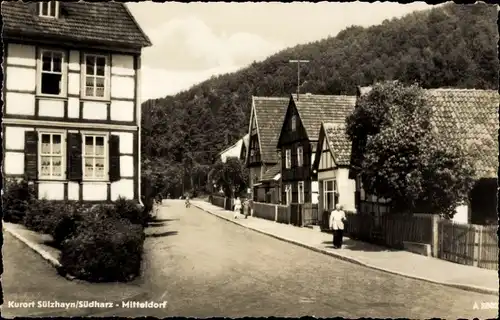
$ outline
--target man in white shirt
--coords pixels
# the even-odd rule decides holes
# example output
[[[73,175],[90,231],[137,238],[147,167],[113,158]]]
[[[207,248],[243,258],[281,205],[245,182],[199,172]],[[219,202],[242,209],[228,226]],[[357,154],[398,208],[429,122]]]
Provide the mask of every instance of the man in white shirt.
[[[341,205],[336,204],[336,209],[331,212],[329,222],[329,226],[332,231],[333,229],[333,245],[335,249],[341,248],[342,244],[344,225],[344,221],[346,221],[346,217],[345,213],[342,209]]]
[[[236,219],[238,216],[241,210],[241,201],[239,197],[237,197],[234,201],[234,218]]]

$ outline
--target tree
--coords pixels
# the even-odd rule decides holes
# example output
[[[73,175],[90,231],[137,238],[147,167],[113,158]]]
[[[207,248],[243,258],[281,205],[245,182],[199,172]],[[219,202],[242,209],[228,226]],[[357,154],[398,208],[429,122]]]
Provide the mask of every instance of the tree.
[[[431,125],[432,107],[426,101],[423,95],[423,89],[417,85],[405,86],[399,83],[385,82],[374,86],[372,90],[360,99],[356,109],[347,119],[347,133],[352,141],[365,141],[364,146],[360,150],[363,155],[359,168],[364,189],[368,193],[391,200],[391,205],[395,211],[408,213],[425,208],[431,212],[452,216],[456,206],[466,199],[473,183],[474,171],[470,160],[459,146],[449,141],[442,141],[434,132]]]
[[[219,160],[213,165],[212,169],[212,173],[211,177],[217,186],[217,187],[221,187],[225,195],[232,198],[242,192],[247,188],[248,184],[248,172],[245,167],[243,162],[236,158],[228,158],[225,163]]]

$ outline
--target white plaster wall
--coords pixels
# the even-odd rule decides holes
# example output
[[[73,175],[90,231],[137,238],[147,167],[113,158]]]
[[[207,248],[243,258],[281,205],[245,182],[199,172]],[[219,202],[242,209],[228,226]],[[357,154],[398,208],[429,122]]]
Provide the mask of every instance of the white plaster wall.
[[[311,184],[311,200],[312,204],[318,204],[319,200],[319,181],[312,181]]]
[[[112,183],[111,186],[111,200],[116,200],[121,196],[127,199],[133,199],[134,197],[134,184],[132,179],[122,179],[120,180]]]
[[[112,135],[118,135],[119,137],[119,141],[120,153],[124,153],[131,154],[133,153],[133,133],[127,132],[112,132]]]
[[[337,185],[339,193],[339,203],[343,206],[344,210],[349,211],[355,211],[355,190],[356,188],[354,179],[349,179],[349,169],[345,168],[339,168],[337,171]]]
[[[456,213],[455,214],[452,220],[457,223],[466,224],[468,223],[468,206],[466,205],[459,205],[455,210]]]
[[[115,75],[127,75],[132,76],[135,74],[134,67],[134,57],[131,55],[112,54],[112,62],[111,73]]]
[[[80,106],[79,99],[70,97],[69,99],[68,97],[68,117],[71,118],[79,118],[80,108],[79,110]]]
[[[21,93],[7,92],[6,95],[6,113],[16,115],[34,115],[35,111],[35,94],[25,94]]]
[[[80,71],[80,52],[76,50],[70,50],[69,58],[68,69],[72,71]]]
[[[333,179],[336,177],[336,173],[335,170],[329,170],[327,171],[322,171],[318,172],[318,179],[319,181]]]
[[[134,165],[133,156],[127,156],[129,155],[125,156],[120,156],[120,176],[123,177],[133,177],[134,175]]]
[[[107,104],[102,102],[94,102],[87,101],[83,102],[83,118],[87,119],[100,120],[106,120],[107,118]]]
[[[102,201],[107,200],[107,183],[103,182],[84,182],[82,186],[83,188],[82,192],[83,194],[83,200],[86,201]]]
[[[76,95],[80,95],[80,83],[81,77],[80,73],[70,72],[68,74],[68,94]]]
[[[111,110],[110,117],[111,115],[111,120],[118,121],[133,121],[134,113],[134,102],[132,101],[124,101],[115,100],[111,101]]]
[[[64,200],[64,183],[62,182],[40,182],[38,185],[38,199],[57,200]]]
[[[134,85],[134,78],[121,76],[111,75],[111,98],[126,98],[133,99],[134,97],[135,86]]]
[[[31,45],[27,45],[10,43],[8,46],[8,55],[6,60],[7,64],[23,65],[24,66],[36,67],[36,51],[35,46]]]
[[[24,174],[24,152],[12,152],[8,151],[10,152],[5,152],[4,156],[4,160],[3,169],[4,174]]]
[[[35,91],[36,87],[36,70],[34,69],[15,67],[11,66],[7,66],[5,70],[7,75],[6,88],[8,90],[16,90]]]
[[[79,190],[80,186],[78,182],[68,182],[68,200],[80,200],[79,197]]]
[[[38,111],[40,116],[60,117],[64,117],[64,102],[63,100],[41,99],[38,101],[39,107],[39,111]]]
[[[21,127],[5,126],[5,135],[3,138],[5,142],[5,145],[6,149],[13,150],[24,150],[24,143],[25,131],[33,131],[33,128]]]

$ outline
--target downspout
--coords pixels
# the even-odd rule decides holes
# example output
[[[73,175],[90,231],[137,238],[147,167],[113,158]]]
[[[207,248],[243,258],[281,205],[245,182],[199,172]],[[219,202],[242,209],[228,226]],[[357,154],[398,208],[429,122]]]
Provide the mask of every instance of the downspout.
[[[138,168],[137,172],[138,178],[137,176],[138,182],[138,191],[137,189],[139,204],[143,206],[141,191],[141,132],[141,125],[142,119],[141,121],[142,111],[141,113],[142,106],[140,102],[141,72],[141,55],[139,54],[136,58],[137,63],[136,70],[136,102],[137,107],[136,112],[137,124],[138,128],[137,132],[138,136],[137,140],[138,142],[138,155],[137,160],[138,158],[137,168]]]

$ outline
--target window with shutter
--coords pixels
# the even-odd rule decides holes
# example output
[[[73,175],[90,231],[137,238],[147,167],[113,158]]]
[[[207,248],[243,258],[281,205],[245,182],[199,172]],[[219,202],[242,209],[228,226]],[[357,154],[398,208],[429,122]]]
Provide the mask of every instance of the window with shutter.
[[[83,180],[105,181],[108,179],[107,164],[108,160],[107,135],[103,134],[83,134],[82,137],[83,150],[82,154],[83,170]]]
[[[120,157],[119,136],[117,135],[111,135],[109,139],[109,179],[111,182],[120,180],[121,176],[120,173]]]
[[[65,149],[65,133],[43,132],[39,132],[38,158],[39,168],[39,179],[53,179],[60,180],[65,179],[65,163],[66,159],[64,151]]]
[[[38,133],[35,131],[26,131],[25,134],[25,151],[24,149],[25,159],[24,167],[25,180],[30,181],[37,180],[38,176]]]
[[[82,181],[82,143],[81,134],[77,133],[68,133],[67,138],[67,172],[68,180],[75,181]]]

